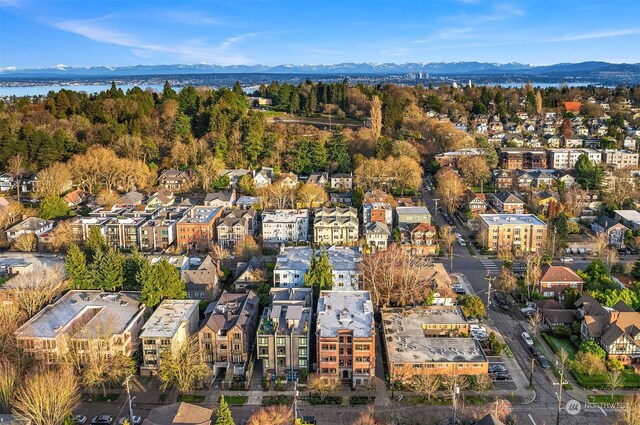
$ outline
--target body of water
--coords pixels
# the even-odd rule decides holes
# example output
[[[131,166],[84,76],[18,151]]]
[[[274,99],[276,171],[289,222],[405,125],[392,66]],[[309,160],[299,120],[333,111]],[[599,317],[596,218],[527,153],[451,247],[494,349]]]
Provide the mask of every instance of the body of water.
[[[89,94],[97,93],[111,89],[111,84],[79,85],[44,85],[40,86],[36,85],[22,86],[4,86],[0,87],[0,97],[11,96],[16,96],[20,97],[25,96],[45,96],[51,91],[57,91],[64,89],[81,92],[85,92]],[[150,88],[156,91],[162,91],[163,86],[150,84],[151,85],[141,86],[142,89]],[[125,92],[137,85],[133,84],[122,84],[117,86]],[[179,90],[179,87],[172,87],[176,90]]]

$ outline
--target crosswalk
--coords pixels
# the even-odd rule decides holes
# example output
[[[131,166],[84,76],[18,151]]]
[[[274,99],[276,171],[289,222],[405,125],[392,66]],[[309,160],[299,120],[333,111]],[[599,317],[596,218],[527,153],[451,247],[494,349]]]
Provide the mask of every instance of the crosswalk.
[[[487,271],[487,274],[492,275],[496,275],[498,274],[500,269],[498,265],[493,261],[491,260],[481,259],[480,261],[484,267]]]

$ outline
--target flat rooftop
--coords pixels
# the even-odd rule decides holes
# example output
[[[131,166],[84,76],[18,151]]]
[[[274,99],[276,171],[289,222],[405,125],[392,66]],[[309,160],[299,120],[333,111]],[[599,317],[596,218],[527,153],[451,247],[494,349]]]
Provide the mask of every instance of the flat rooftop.
[[[300,305],[273,305],[264,309],[259,327],[258,334],[262,333],[273,334],[276,330],[276,325],[278,334],[306,334],[309,328],[309,321],[311,314],[311,308]]]
[[[210,223],[217,215],[221,208],[217,207],[195,206],[188,211],[179,222],[186,224],[196,224],[200,223],[203,224]]]
[[[296,210],[290,209],[288,210],[281,210],[267,211],[263,212],[263,223],[294,223],[300,220],[308,219],[308,210],[304,209]]]
[[[143,330],[139,337],[160,338],[171,338],[183,323],[188,321],[194,312],[199,307],[199,300],[164,300],[143,326]]]
[[[417,321],[424,324],[461,324],[465,325],[468,323],[465,318],[460,306],[417,306],[412,308],[408,317],[412,317]],[[389,308],[382,311],[388,314],[407,312],[406,310],[401,308]]]
[[[640,223],[640,212],[639,212],[635,210],[614,210],[614,213],[619,215],[619,216],[625,220],[636,223]]]
[[[486,362],[487,360],[478,342],[471,338],[453,338],[425,337],[422,326],[431,323],[424,320],[426,316],[420,315],[421,308],[413,309],[388,309],[382,311],[382,320],[388,359],[390,363],[416,363],[439,362],[457,362],[461,363],[468,362],[473,363]]]
[[[317,327],[317,331],[321,337],[336,337],[339,330],[353,330],[353,337],[365,338],[370,337],[374,331],[373,305],[370,299],[370,295],[368,291],[321,291],[318,302]]]
[[[481,220],[485,221],[488,225],[503,225],[507,224],[520,225],[545,225],[546,223],[541,220],[533,214],[480,214],[479,216]]]
[[[53,304],[48,305],[18,329],[15,334],[19,338],[56,338],[59,334],[73,332],[76,336],[89,338],[97,336],[98,332],[107,332],[113,335],[121,333],[127,328],[130,322],[142,312],[141,306],[137,299],[139,293],[127,292],[112,293],[95,290],[71,290]]]
[[[275,270],[309,270],[311,258],[313,252],[312,248],[308,247],[287,247],[278,255]],[[362,261],[362,254],[355,248],[332,246],[326,250],[327,256],[333,270],[338,270],[353,271],[357,270],[357,264]],[[318,258],[326,251],[318,250],[316,254]]]

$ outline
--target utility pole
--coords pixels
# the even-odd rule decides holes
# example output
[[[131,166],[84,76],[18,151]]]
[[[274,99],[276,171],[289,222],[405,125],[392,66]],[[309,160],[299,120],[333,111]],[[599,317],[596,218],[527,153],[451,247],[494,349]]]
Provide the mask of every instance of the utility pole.
[[[564,373],[565,365],[564,363],[559,365],[560,367],[559,373],[560,377],[559,387],[558,398],[557,396],[558,401],[557,412],[556,425],[559,425],[560,419],[560,415],[562,403],[562,392],[564,380]]]
[[[532,387],[532,383],[534,371],[534,365],[535,367],[533,354],[531,357],[531,366],[529,380],[529,387]]]
[[[552,261],[555,256],[556,240],[557,231],[557,228],[554,223],[554,230],[552,242],[552,252],[551,259]]]
[[[130,394],[130,390],[129,381],[133,376],[132,374],[128,376],[127,377],[124,383],[126,387],[128,400],[129,416],[129,420],[133,422],[133,418],[132,401],[134,397],[132,398]]]
[[[440,198],[434,198],[435,205],[434,214],[434,223],[437,224],[437,206],[439,199]]]
[[[489,308],[491,303],[490,300],[490,296],[492,288],[492,281],[496,279],[497,278],[488,274],[487,274],[485,278],[488,282],[487,297],[486,316],[488,319],[489,315]]]
[[[297,386],[298,382],[297,378],[294,382],[294,425],[297,423],[298,410],[297,407],[297,399],[298,393]]]

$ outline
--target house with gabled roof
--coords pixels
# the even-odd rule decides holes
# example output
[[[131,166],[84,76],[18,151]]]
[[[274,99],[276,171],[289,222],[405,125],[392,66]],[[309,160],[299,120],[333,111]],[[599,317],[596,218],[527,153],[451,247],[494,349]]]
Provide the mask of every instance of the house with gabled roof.
[[[273,168],[267,167],[263,167],[258,170],[253,171],[253,175],[254,183],[256,188],[260,188],[271,184],[274,176],[274,172]]]
[[[604,215],[599,217],[596,221],[591,224],[592,230],[596,233],[605,233],[610,246],[621,248],[624,246],[624,239],[626,234],[629,229],[624,225],[613,218]]]
[[[486,198],[484,193],[474,193],[471,189],[466,189],[463,196],[464,203],[468,211],[475,214],[484,213],[487,209]]]
[[[67,204],[70,207],[76,207],[80,204],[85,200],[85,196],[84,192],[80,189],[77,189],[64,195],[63,199]]]
[[[173,191],[181,191],[186,189],[190,186],[193,179],[193,173],[189,170],[185,170],[183,171],[175,169],[168,169],[161,173],[158,179],[158,184],[168,190]]]
[[[368,246],[375,250],[383,250],[387,249],[389,243],[389,239],[391,235],[389,228],[385,223],[379,222],[372,222],[367,225],[365,229],[365,239]]]
[[[539,293],[546,297],[563,298],[562,293],[569,288],[574,288],[581,292],[582,291],[584,280],[568,267],[562,266],[554,266],[552,265],[543,267],[542,272],[542,276],[539,282],[538,287]]]
[[[175,201],[175,197],[172,191],[163,188],[149,196],[146,202],[146,210],[155,210],[164,207],[168,207],[173,205]]]
[[[508,214],[524,214],[524,201],[515,195],[509,192],[498,192],[493,195],[493,204],[501,213]]]
[[[220,291],[218,273],[218,267],[214,260],[208,254],[200,264],[197,269],[187,269],[181,271],[181,279],[185,284],[186,298],[200,300],[206,299],[212,301]]]

